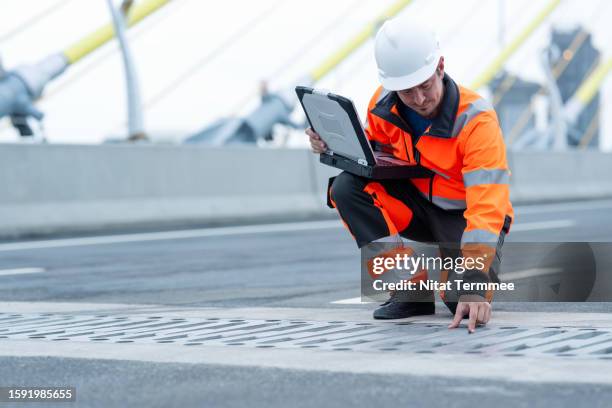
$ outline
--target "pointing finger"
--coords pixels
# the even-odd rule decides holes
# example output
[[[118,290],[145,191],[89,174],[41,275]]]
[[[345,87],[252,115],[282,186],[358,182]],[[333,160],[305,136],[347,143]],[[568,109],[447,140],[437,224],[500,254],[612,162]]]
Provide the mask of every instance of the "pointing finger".
[[[478,311],[478,310],[477,306],[473,305],[470,308],[468,326],[468,332],[472,334],[475,330]]]
[[[462,319],[463,315],[463,309],[462,305],[458,305],[456,309],[455,315],[453,321],[449,325],[448,327],[449,329],[458,327]]]

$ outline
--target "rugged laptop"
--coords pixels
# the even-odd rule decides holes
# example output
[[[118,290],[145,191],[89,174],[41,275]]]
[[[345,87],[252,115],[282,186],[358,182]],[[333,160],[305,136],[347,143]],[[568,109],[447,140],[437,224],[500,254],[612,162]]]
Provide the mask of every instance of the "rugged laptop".
[[[320,155],[320,162],[349,172],[353,174],[372,179],[424,178],[432,175],[431,171],[421,166],[398,159],[387,153],[374,151],[365,133],[354,105],[350,99],[325,91],[302,86],[297,86],[295,90],[311,127],[317,132],[328,146],[328,150]]]

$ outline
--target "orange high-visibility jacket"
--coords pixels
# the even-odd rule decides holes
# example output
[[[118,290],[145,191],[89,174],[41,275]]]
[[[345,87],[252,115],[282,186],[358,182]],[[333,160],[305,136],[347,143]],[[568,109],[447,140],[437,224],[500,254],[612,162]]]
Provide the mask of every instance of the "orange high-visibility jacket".
[[[371,99],[368,109],[366,132],[375,150],[386,151],[401,159],[426,167],[435,173],[432,177],[411,180],[423,196],[442,209],[453,210],[465,209],[464,216],[468,222],[460,244],[484,244],[496,246],[502,227],[508,228],[513,218],[513,210],[509,197],[509,181],[510,173],[507,162],[505,144],[495,111],[489,102],[476,93],[457,84],[445,74],[442,105],[438,115],[423,135],[417,136],[399,115],[397,104],[402,103],[395,92],[390,92],[379,87]]]

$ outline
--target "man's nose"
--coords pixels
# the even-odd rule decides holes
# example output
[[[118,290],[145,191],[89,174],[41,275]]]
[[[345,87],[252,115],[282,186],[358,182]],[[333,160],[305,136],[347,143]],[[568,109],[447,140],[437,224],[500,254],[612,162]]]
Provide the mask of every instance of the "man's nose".
[[[414,90],[413,99],[415,104],[417,105],[421,105],[425,102],[425,98],[424,94],[421,90],[417,89]]]

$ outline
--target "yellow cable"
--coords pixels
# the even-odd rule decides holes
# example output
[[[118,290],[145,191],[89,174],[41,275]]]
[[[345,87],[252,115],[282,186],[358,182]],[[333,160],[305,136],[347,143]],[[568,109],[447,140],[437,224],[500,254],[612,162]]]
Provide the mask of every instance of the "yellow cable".
[[[383,13],[370,23],[352,39],[337,51],[329,57],[320,65],[311,72],[310,76],[314,82],[318,81],[326,75],[348,56],[367,41],[375,32],[381,22],[399,13],[405,7],[413,1],[411,0],[399,0],[390,7]]]
[[[558,79],[565,70],[575,55],[577,50],[584,42],[588,37],[588,33],[585,31],[580,31],[569,46],[564,50],[564,54],[568,52],[571,57],[568,59],[562,57],[557,62],[553,68],[552,72],[555,79]],[[493,98],[493,103],[495,106],[500,102],[502,98],[511,88],[518,78],[516,75],[508,75],[501,84],[498,89]],[[541,86],[536,94],[543,94],[544,88],[545,87]]]
[[[575,98],[585,106],[589,103],[598,91],[600,86],[612,68],[612,57],[607,62],[600,64],[586,80],[582,84],[575,93]]]
[[[75,43],[63,51],[70,65],[79,60],[113,38],[114,34],[114,26],[110,23],[101,27]],[[157,10],[169,3],[170,0],[145,0],[142,2],[133,6],[130,10],[128,17],[127,25],[132,26]]]
[[[605,79],[607,75],[612,68],[612,57],[606,63],[602,63],[592,69],[592,73],[584,80],[578,89],[566,104],[565,107],[571,106],[577,110],[569,109],[577,114],[588,105],[598,91],[601,84]],[[531,105],[528,108],[524,109],[521,115],[511,130],[508,139],[508,144],[512,144],[514,139],[524,128],[527,124],[532,112]],[[544,89],[541,87],[539,93]],[[593,124],[592,121],[589,130]],[[585,134],[589,132],[588,129]]]
[[[561,0],[552,0],[529,24],[501,53],[474,81],[471,85],[471,89],[477,89],[487,84],[500,70],[507,61],[542,23],[556,7],[560,4]]]

